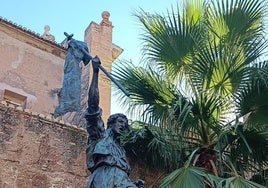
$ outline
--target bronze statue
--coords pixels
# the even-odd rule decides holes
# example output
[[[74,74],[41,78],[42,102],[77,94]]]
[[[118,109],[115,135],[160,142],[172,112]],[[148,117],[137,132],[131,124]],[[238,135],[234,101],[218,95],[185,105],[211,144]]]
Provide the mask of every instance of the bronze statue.
[[[107,129],[105,130],[103,121],[101,116],[102,114],[102,110],[99,106],[98,74],[100,69],[129,97],[129,93],[101,66],[101,62],[97,56],[93,58],[90,55],[86,43],[72,39],[72,35],[65,33],[68,43],[68,47],[64,70],[64,81],[59,106],[55,109],[54,117],[62,115],[70,111],[78,111],[80,106],[80,94],[81,72],[79,68],[79,64],[82,60],[86,66],[90,61],[92,62],[93,74],[88,94],[88,107],[85,112],[84,116],[86,120],[86,127],[88,134],[88,139],[86,152],[87,158],[86,157],[87,166],[91,173],[89,180],[87,184],[87,188],[142,188],[144,184],[144,181],[140,180],[133,182],[129,179],[130,167],[126,157],[125,151],[120,142],[120,136],[125,132],[129,130],[128,118],[122,114],[116,114],[109,116],[107,124]],[[75,84],[70,85],[70,83],[75,81]]]
[[[120,113],[112,115],[108,118],[107,129],[105,130],[103,121],[101,117],[102,113],[102,110],[99,106],[98,74],[99,70],[100,61],[98,57],[92,59],[93,74],[92,79],[88,95],[88,107],[86,111],[85,110],[86,127],[89,135],[88,140],[88,144],[86,152],[87,154],[87,167],[92,173],[88,182],[87,188],[129,188],[143,187],[143,180],[138,180],[133,183],[129,178],[130,168],[129,164],[127,160],[124,148],[120,145],[120,136],[125,132],[129,130],[129,126],[128,121],[126,116]]]

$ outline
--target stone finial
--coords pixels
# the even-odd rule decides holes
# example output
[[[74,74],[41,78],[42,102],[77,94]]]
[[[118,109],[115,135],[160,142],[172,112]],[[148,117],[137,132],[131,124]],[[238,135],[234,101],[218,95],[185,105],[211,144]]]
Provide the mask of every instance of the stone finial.
[[[100,25],[104,26],[113,27],[112,24],[113,23],[109,20],[110,16],[110,13],[107,11],[103,11],[102,14],[102,20],[100,24]]]
[[[123,51],[123,49],[122,49],[118,46],[114,44],[112,44],[112,58],[113,62],[117,57],[118,59],[118,57]]]
[[[42,36],[41,37],[47,40],[49,40],[55,42],[55,38],[54,35],[50,34],[50,26],[46,25],[44,28],[45,31],[44,32]]]

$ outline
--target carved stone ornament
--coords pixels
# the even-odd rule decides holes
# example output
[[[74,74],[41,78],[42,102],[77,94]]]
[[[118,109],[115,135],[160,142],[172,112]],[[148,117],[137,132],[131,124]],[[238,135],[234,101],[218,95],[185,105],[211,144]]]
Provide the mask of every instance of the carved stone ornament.
[[[44,28],[45,31],[44,32],[42,36],[42,38],[46,39],[47,40],[55,42],[55,38],[54,35],[50,34],[50,26],[46,25]]]

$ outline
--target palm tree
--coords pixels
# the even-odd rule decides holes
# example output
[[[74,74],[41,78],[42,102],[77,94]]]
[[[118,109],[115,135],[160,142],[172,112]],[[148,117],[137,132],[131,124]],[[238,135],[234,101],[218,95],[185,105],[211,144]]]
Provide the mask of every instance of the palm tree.
[[[256,176],[263,178],[268,165],[268,62],[263,59],[267,45],[264,20],[266,7],[265,0],[216,0],[212,1],[188,0],[167,12],[167,16],[156,14],[150,14],[142,10],[135,14],[143,27],[143,66],[134,66],[132,62],[126,61],[119,62],[114,68],[114,74],[131,94],[130,98],[125,97],[118,90],[117,94],[122,98],[122,106],[127,107],[129,112],[140,118],[133,123],[139,127],[126,138],[129,147],[140,140],[145,140],[144,148],[139,151],[152,164],[161,164],[169,170],[174,170],[162,182],[161,187],[259,187],[266,184],[249,178]]]

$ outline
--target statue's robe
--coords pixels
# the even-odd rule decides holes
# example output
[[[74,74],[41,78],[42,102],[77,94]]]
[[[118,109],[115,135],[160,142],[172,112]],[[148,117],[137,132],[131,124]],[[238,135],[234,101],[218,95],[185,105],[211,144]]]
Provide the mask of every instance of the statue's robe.
[[[137,186],[130,180],[129,176],[130,170],[130,166],[127,160],[124,148],[120,145],[118,137],[116,140],[110,127],[106,130],[104,129],[104,125],[100,115],[102,110],[100,108],[97,113],[90,114],[86,110],[86,117],[87,123],[86,127],[89,135],[88,139],[87,154],[87,166],[91,173],[87,186],[87,188],[137,188]]]

